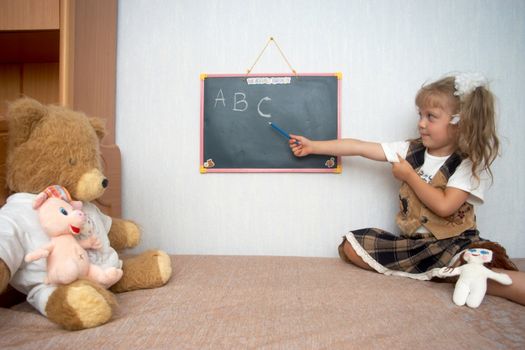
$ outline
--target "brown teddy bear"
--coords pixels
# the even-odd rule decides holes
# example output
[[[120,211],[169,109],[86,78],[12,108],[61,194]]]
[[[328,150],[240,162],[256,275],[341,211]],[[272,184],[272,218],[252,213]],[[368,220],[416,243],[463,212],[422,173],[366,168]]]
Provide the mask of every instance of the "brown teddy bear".
[[[111,318],[115,301],[113,294],[102,286],[84,279],[65,285],[50,285],[44,283],[46,271],[45,259],[28,263],[24,262],[24,255],[50,240],[39,225],[36,211],[30,207],[36,195],[52,185],[61,185],[69,191],[72,198],[83,202],[83,208],[89,223],[86,235],[97,235],[102,243],[102,249],[90,252],[90,261],[100,266],[122,268],[123,276],[110,290],[114,292],[121,292],[162,286],[169,280],[172,271],[170,257],[162,251],[149,251],[121,261],[115,251],[138,246],[141,231],[135,223],[106,216],[91,202],[101,196],[109,182],[103,175],[99,143],[104,135],[104,124],[102,119],[86,117],[83,113],[56,106],[45,106],[32,99],[22,98],[11,103],[7,114],[9,130],[6,169],[6,184],[12,194],[0,211],[0,293],[9,284],[26,295],[28,302],[54,322],[70,330],[89,328],[104,324]]]

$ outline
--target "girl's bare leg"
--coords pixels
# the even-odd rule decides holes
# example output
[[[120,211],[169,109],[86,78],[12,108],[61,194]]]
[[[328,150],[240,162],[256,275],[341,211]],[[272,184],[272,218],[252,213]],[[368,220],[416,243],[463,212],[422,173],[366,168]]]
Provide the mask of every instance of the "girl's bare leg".
[[[502,297],[522,305],[525,305],[525,272],[520,271],[516,271],[497,269],[493,269],[497,272],[502,273],[506,273],[513,281],[512,285],[506,286],[492,280],[488,280],[487,293],[491,295]]]
[[[368,265],[355,251],[347,240],[344,240],[343,250],[346,256],[350,261],[353,264],[363,269],[375,271],[375,270]]]

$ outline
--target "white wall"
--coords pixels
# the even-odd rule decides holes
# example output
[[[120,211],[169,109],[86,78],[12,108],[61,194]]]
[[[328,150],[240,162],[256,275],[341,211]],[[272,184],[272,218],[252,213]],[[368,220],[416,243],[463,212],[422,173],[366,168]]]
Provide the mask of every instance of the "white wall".
[[[395,231],[394,216],[397,210],[397,181],[391,176],[389,164],[345,157],[342,174],[199,174],[199,110],[201,73],[244,73],[253,63],[270,36],[274,37],[297,72],[343,72],[342,112],[342,136],[379,141],[402,140],[416,135],[416,115],[413,98],[421,84],[455,70],[480,71],[490,78],[492,91],[498,96],[499,129],[504,151],[494,166],[495,184],[487,194],[486,203],[478,209],[478,222],[482,236],[503,243],[512,257],[525,257],[525,187],[523,158],[525,123],[525,1],[387,1],[306,0],[298,1],[254,0],[192,0],[164,1],[119,0],[117,83],[117,142],[121,148],[123,165],[123,214],[143,225],[144,238],[140,249],[156,247],[175,254],[212,254],[334,256],[342,235],[348,230],[373,226]],[[253,72],[289,72],[288,67],[273,44],[269,45]]]

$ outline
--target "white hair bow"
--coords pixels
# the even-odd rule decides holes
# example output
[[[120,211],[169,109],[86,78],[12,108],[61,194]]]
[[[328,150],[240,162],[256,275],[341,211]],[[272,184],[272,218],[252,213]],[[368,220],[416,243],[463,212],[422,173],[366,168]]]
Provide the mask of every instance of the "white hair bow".
[[[488,80],[484,76],[479,73],[459,73],[455,78],[455,90],[454,95],[461,98],[466,95],[470,94],[472,92],[477,88],[481,86],[488,86]]]

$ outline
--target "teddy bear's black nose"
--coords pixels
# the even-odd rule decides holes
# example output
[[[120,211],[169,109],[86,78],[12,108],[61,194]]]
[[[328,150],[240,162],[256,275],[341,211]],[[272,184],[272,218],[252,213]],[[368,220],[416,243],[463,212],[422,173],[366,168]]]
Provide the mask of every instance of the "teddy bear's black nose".
[[[102,187],[105,188],[108,186],[109,180],[105,178],[102,182]]]

